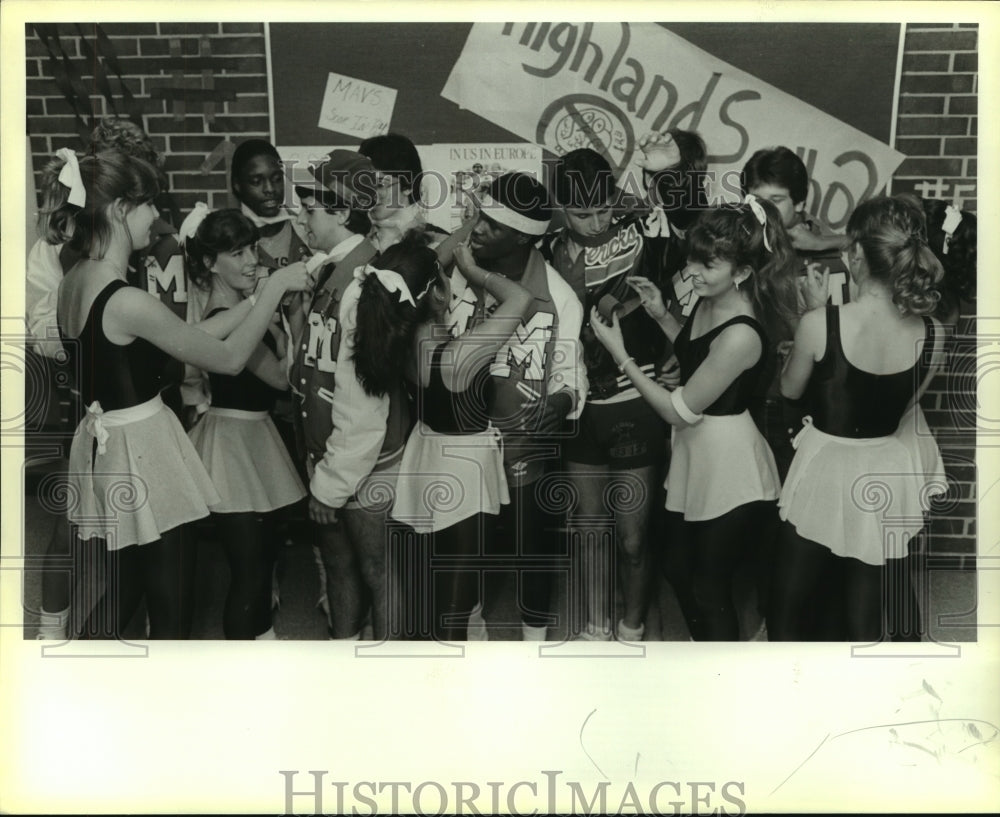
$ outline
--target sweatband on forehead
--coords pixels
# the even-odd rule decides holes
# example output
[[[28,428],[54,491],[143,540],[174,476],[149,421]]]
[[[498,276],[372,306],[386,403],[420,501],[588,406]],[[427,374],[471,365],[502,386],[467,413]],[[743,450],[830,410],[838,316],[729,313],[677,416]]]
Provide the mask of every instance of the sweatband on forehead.
[[[544,221],[531,218],[499,202],[488,193],[484,193],[481,197],[481,211],[486,212],[489,217],[500,224],[529,235],[538,236],[544,235],[547,231],[550,219],[546,217]]]

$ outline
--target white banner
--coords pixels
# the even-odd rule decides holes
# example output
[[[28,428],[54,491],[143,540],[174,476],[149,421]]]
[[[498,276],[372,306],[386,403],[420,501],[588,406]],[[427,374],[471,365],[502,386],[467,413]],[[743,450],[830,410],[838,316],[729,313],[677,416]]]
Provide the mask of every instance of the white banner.
[[[833,226],[842,225],[857,203],[881,190],[905,156],[891,147],[704,51],[654,23],[535,23],[475,24],[442,92],[443,97],[558,155],[580,147],[592,147],[605,155],[616,170],[633,172],[638,140],[646,133],[676,127],[699,132],[708,146],[713,196],[729,200],[739,198],[739,170],[755,149],[784,145],[799,153],[811,174],[810,209]],[[619,178],[627,186],[628,175]]]

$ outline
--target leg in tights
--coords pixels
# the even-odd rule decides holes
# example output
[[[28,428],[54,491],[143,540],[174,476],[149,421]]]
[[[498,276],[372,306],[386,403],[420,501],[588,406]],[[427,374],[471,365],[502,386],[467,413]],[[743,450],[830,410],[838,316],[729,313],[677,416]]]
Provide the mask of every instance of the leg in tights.
[[[183,525],[163,533],[158,541],[141,547],[143,577],[150,623],[150,639],[186,639],[190,637],[193,616],[196,554],[195,540]]]
[[[692,526],[684,520],[682,512],[664,511],[665,545],[660,555],[662,572],[674,591],[689,630],[693,634],[697,626],[697,614],[693,590],[694,556],[696,545]]]
[[[286,508],[261,515],[260,521],[262,538],[260,580],[255,608],[255,636],[263,634],[272,627],[272,578],[279,556],[282,540],[280,536],[281,520]]]
[[[80,634],[82,639],[121,639],[126,627],[141,603],[144,591],[141,550],[149,545],[133,545],[119,550],[105,551],[106,571],[104,592],[89,615]],[[94,545],[94,540],[87,545]]]
[[[885,591],[885,568],[881,565],[872,565],[853,558],[843,558],[844,566],[844,577],[847,640],[854,642],[871,643],[881,641],[883,634],[883,595]]]
[[[230,570],[230,583],[224,609],[223,627],[226,638],[248,640],[255,638],[260,620],[260,604],[266,577],[269,590],[270,573],[265,574],[264,541],[262,526],[256,512],[213,514],[214,520],[225,550]]]
[[[480,572],[473,562],[481,552],[480,534],[484,529],[484,515],[477,514],[434,534],[432,554],[432,630],[435,640],[447,642],[462,641],[467,639],[468,616],[478,600],[480,592]],[[490,524],[490,519],[495,523],[495,517],[486,519],[485,524]]]
[[[761,522],[770,503],[757,502],[740,506],[715,519],[692,523],[696,545],[690,562],[693,568],[692,591],[697,617],[692,633],[696,640],[739,640],[739,623],[733,599],[733,576],[742,554],[749,547],[752,540],[761,534]]]
[[[833,588],[838,584],[833,554],[826,547],[798,535],[793,525],[787,522],[781,522],[768,597],[767,631],[769,640],[807,641],[826,640],[829,635],[829,626],[820,626],[820,618],[829,622],[833,598],[839,595]],[[824,598],[825,604],[817,603]]]

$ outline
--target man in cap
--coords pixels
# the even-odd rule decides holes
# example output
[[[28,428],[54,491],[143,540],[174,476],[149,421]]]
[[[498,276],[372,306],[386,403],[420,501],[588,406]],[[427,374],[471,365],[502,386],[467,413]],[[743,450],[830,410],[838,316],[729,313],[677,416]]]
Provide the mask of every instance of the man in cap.
[[[297,438],[310,480],[310,516],[317,526],[317,549],[321,568],[322,604],[328,612],[331,638],[358,638],[370,595],[378,610],[385,610],[384,549],[366,547],[367,539],[357,531],[369,529],[365,510],[354,501],[359,482],[368,472],[358,473],[340,456],[335,464],[330,442],[333,435],[350,421],[368,419],[369,426],[352,428],[353,439],[379,447],[380,441],[396,445],[386,437],[386,406],[352,405],[350,417],[334,410],[333,399],[336,378],[354,375],[347,371],[345,341],[350,329],[345,324],[344,295],[353,279],[354,270],[374,258],[377,249],[365,238],[372,227],[367,212],[373,202],[375,170],[366,156],[336,148],[314,169],[315,184],[294,187],[302,205],[297,222],[315,255],[306,262],[317,282],[311,298],[287,316],[293,346],[289,379],[297,399]]]
[[[553,570],[537,560],[540,555],[558,555],[553,530],[545,530],[548,520],[536,496],[535,486],[549,465],[558,462],[558,449],[552,438],[568,420],[580,416],[587,391],[586,376],[578,350],[583,313],[581,303],[565,280],[544,259],[535,244],[547,231],[552,211],[546,188],[529,174],[514,172],[496,178],[485,193],[468,243],[480,267],[518,282],[536,297],[521,325],[498,352],[490,368],[494,395],[488,408],[493,424],[503,433],[505,469],[512,503],[502,509],[498,545],[505,555],[513,555],[526,569],[519,569],[520,608],[524,640],[544,640],[546,636]],[[479,297],[456,268],[451,278],[452,296],[449,318],[452,334],[461,335],[496,308],[491,296]],[[470,619],[470,638],[476,638],[479,608]]]

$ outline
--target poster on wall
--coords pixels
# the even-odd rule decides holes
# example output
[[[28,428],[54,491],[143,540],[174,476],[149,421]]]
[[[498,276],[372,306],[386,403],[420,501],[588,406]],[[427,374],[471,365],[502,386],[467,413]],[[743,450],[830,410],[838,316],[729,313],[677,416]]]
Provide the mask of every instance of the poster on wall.
[[[780,144],[798,147],[814,182],[811,199],[818,204],[818,215],[833,226],[842,226],[855,204],[882,189],[905,156],[893,148],[709,53],[655,23],[528,23],[474,24],[442,91],[443,97],[559,156],[579,147],[591,147],[604,155],[622,178],[639,173],[635,161],[643,134],[674,128],[698,131],[709,147],[710,191],[716,199],[733,200],[739,197],[738,170],[755,148]]]

